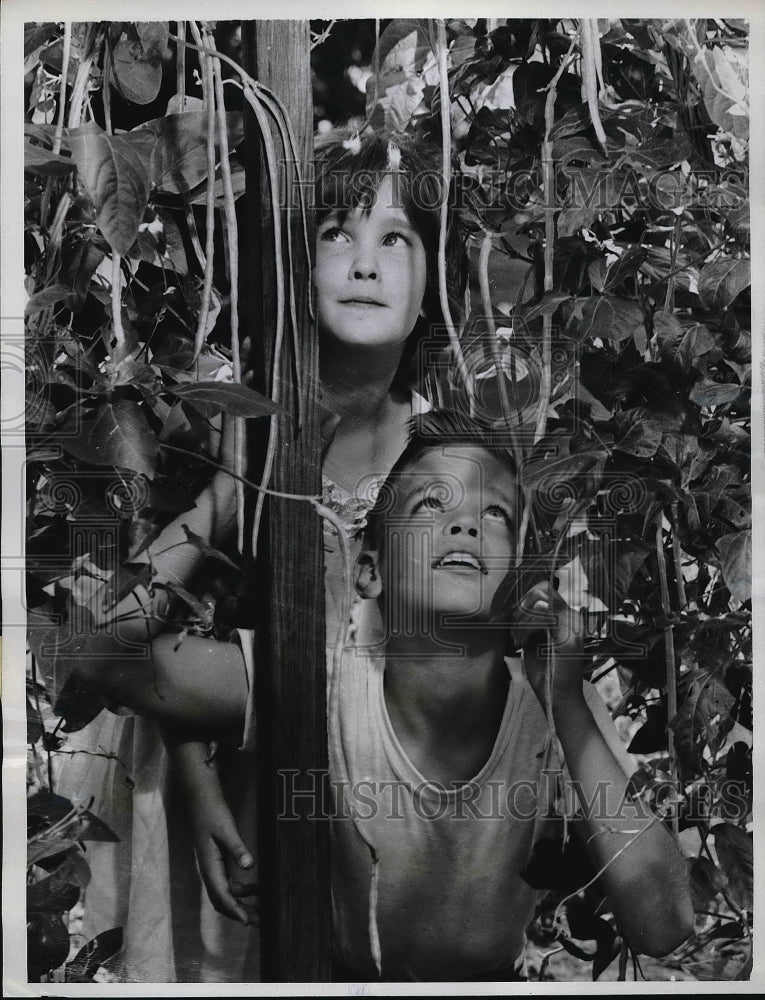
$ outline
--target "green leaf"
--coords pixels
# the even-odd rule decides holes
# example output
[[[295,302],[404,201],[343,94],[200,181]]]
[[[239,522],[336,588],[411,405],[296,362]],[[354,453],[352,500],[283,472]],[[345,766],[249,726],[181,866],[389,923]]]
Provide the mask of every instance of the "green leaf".
[[[56,34],[57,26],[56,22],[30,22],[24,25],[24,57],[26,60],[30,56]]]
[[[168,32],[168,22],[142,22],[135,25],[136,39],[131,37],[132,33],[122,34],[113,51],[113,77],[117,88],[126,99],[135,103],[144,105],[154,101],[160,90],[162,79],[162,57],[167,48]]]
[[[233,154],[230,158],[230,172],[233,195],[235,201],[246,192],[246,178],[244,164]],[[217,168],[215,173],[214,192],[214,205],[219,208],[225,206],[225,192],[221,169]],[[206,204],[207,192],[207,183],[205,182],[190,193],[189,200],[192,204],[201,205]]]
[[[95,206],[97,223],[112,250],[126,256],[134,243],[149,200],[151,180],[150,165],[154,141],[152,134],[139,130],[119,135],[109,135],[92,122],[69,133],[73,159],[76,163],[80,178]]]
[[[27,954],[28,976],[33,981],[39,981],[42,976],[57,968],[66,960],[70,945],[68,932],[60,916],[56,914],[38,912],[31,915],[27,923]]]
[[[39,713],[28,697],[26,701],[27,711],[27,741],[32,744],[36,743],[42,738],[44,731],[43,724]]]
[[[63,176],[75,169],[76,165],[72,159],[52,152],[30,143],[25,143],[24,150],[24,170],[36,174],[46,176]]]
[[[707,911],[718,893],[724,886],[725,882],[722,872],[709,859],[702,857],[686,858],[689,874],[689,885],[694,911]]]
[[[118,927],[102,932],[84,945],[66,967],[65,979],[66,983],[82,983],[92,981],[100,966],[120,950],[122,946],[123,938],[122,928]]]
[[[119,842],[120,838],[112,831],[104,821],[97,817],[89,811],[85,811],[80,815],[78,824],[73,835],[77,840],[84,841],[111,842]]]
[[[663,428],[658,422],[642,419],[634,424],[620,441],[614,445],[614,449],[641,458],[649,458],[654,455],[662,442],[663,434]]]
[[[68,305],[73,298],[73,292],[71,288],[59,283],[55,283],[44,288],[32,296],[27,302],[25,311],[28,316],[60,303]]]
[[[667,749],[667,736],[666,715],[664,709],[657,705],[649,705],[646,709],[646,721],[634,735],[626,750],[630,753],[637,754],[646,754]]]
[[[654,334],[657,338],[661,355],[671,360],[674,359],[684,335],[684,328],[676,316],[670,311],[662,311],[654,313],[653,320]]]
[[[730,894],[743,909],[751,911],[753,904],[753,846],[751,836],[738,826],[727,822],[715,825],[712,829],[715,841],[715,846],[722,869],[728,880]]]
[[[685,332],[677,351],[676,358],[682,369],[687,372],[693,368],[704,371],[705,363],[699,364],[700,359],[713,350],[716,346],[713,336],[705,325],[696,323],[689,327]]]
[[[732,133],[737,139],[746,140],[749,135],[749,115],[747,53],[726,45],[698,49],[691,65],[700,85],[705,105],[712,121],[721,129]]]
[[[619,603],[625,599],[634,578],[645,562],[651,550],[648,546],[636,541],[620,541],[614,544],[611,554],[612,561],[612,583]]]
[[[44,789],[36,793],[27,800],[27,816],[41,817],[51,824],[55,823],[64,818],[74,807],[72,802],[68,799],[50,792]]]
[[[221,382],[191,382],[168,388],[165,390],[193,406],[205,416],[213,416],[222,411],[231,416],[253,418],[272,414],[280,410],[279,406],[271,400],[254,390],[241,384]]]
[[[581,308],[581,319],[573,319],[568,328],[578,341],[587,338],[599,338],[616,342],[621,342],[633,336],[644,324],[643,311],[637,302],[620,298],[607,294],[588,297]]]
[[[555,312],[562,303],[567,301],[571,301],[571,297],[568,293],[562,292],[545,292],[539,302],[523,310],[520,314],[519,318],[526,322],[530,322],[538,318]]]
[[[82,420],[82,426],[76,421],[62,426],[58,442],[67,452],[88,463],[130,469],[153,479],[159,447],[157,439],[148,424],[140,406],[132,400],[118,399],[99,406],[95,419]]]
[[[693,386],[689,395],[689,399],[701,406],[707,407],[721,405],[731,402],[737,398],[743,387],[737,383],[719,383],[707,378],[703,378]]]
[[[180,194],[188,192],[207,179],[208,174],[206,146],[207,138],[207,113],[203,111],[189,111],[181,113],[171,114],[142,124],[133,134],[150,132],[155,138],[151,161],[151,180],[159,190]],[[243,139],[243,122],[241,112],[228,112],[226,116],[227,128],[230,150],[238,145]],[[216,149],[219,141],[216,134]]]
[[[29,845],[27,853],[27,865],[30,866],[38,864],[47,858],[77,849],[77,842],[69,838],[64,838],[57,836],[44,838]]]
[[[224,562],[227,565],[238,572],[241,572],[241,568],[222,552],[212,546],[212,545],[199,535],[190,530],[186,524],[182,524],[181,526],[186,534],[188,541],[206,556],[213,559]]]
[[[752,595],[752,552],[751,529],[727,534],[718,539],[716,544],[720,555],[722,572],[725,582],[733,597],[742,602],[750,599]]]
[[[707,263],[701,270],[698,283],[698,291],[701,302],[704,307],[711,310],[722,310],[730,306],[740,293],[751,284],[750,260],[743,258],[728,258]]]
[[[42,912],[61,913],[69,910],[77,903],[80,893],[79,888],[57,873],[33,883],[27,885],[27,912]]]

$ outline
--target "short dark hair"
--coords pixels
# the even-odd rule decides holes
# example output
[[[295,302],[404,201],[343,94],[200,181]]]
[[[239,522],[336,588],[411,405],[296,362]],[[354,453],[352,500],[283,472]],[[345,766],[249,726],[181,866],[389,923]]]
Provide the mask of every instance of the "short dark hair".
[[[497,436],[495,429],[488,423],[453,409],[436,409],[413,417],[410,421],[408,442],[380,489],[377,501],[367,520],[365,543],[366,548],[381,548],[385,516],[391,507],[397,485],[403,478],[403,473],[423,454],[432,449],[448,445],[453,446],[467,445],[482,448],[496,457],[516,476],[517,468],[513,456]]]
[[[426,287],[423,300],[424,317],[418,320],[406,343],[393,388],[402,389],[411,386],[416,375],[414,368],[418,346],[426,337],[430,337],[435,347],[447,347],[446,325],[440,301],[438,273],[438,252],[440,225],[440,207],[443,196],[443,182],[439,150],[432,143],[385,131],[377,131],[360,135],[349,135],[344,139],[338,138],[316,152],[315,210],[317,224],[331,212],[338,211],[343,215],[357,208],[367,211],[371,209],[375,193],[386,176],[392,174],[397,177],[395,190],[399,205],[422,240],[426,256]],[[469,270],[468,258],[456,215],[450,208],[447,218],[446,259],[447,297],[452,318],[457,321],[463,310],[463,297]]]

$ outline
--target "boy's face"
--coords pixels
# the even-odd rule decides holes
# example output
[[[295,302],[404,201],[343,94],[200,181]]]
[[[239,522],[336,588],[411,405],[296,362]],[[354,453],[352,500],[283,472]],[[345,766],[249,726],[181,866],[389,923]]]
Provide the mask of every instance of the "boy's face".
[[[403,471],[391,509],[386,513],[382,559],[385,601],[390,625],[415,631],[442,623],[443,616],[455,615],[459,620],[487,621],[495,592],[515,557],[517,530],[514,474],[496,456],[479,446],[454,445],[429,449]]]

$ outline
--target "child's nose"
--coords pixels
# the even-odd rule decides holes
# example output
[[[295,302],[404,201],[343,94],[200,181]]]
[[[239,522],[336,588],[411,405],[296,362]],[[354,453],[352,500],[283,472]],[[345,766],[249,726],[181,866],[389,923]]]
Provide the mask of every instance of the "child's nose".
[[[375,280],[379,272],[374,254],[369,250],[359,248],[351,263],[350,272],[350,276],[354,279],[364,279]]]
[[[379,274],[379,270],[373,246],[369,245],[364,240],[359,240],[356,245],[355,250],[350,269],[350,277],[357,280],[376,280]]]
[[[478,530],[474,520],[462,515],[453,520],[448,529],[448,533],[453,536],[464,534],[474,538],[478,536]]]

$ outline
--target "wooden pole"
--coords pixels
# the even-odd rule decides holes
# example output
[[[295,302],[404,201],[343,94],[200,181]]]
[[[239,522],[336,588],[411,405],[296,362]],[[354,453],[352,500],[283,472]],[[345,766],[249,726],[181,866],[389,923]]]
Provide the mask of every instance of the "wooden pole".
[[[318,982],[330,980],[329,822],[320,818],[326,807],[327,739],[323,558],[320,518],[308,503],[270,499],[264,510],[257,565],[258,645],[256,652],[256,700],[261,960],[261,980],[269,982]],[[306,307],[309,273],[297,211],[291,211],[293,267],[298,318],[296,359],[286,309],[284,347],[276,372],[285,414],[277,418],[277,442],[270,486],[279,491],[315,495],[321,493],[317,338]],[[252,342],[251,356],[257,388],[270,389],[276,310],[276,281],[270,192],[259,128],[252,112],[245,108],[246,256],[242,282],[248,298],[247,329]],[[313,157],[313,109],[310,75],[309,21],[247,21],[242,24],[243,64],[248,73],[281,98],[292,123],[304,178]],[[262,429],[253,423],[255,469],[261,468],[266,445]],[[313,788],[316,795],[285,800],[285,791]],[[303,404],[298,408],[295,366],[301,370]],[[282,209],[285,267],[287,213]],[[313,218],[309,217],[309,240],[313,247]],[[292,191],[293,207],[297,206],[297,191]],[[271,130],[279,150],[278,132]]]

